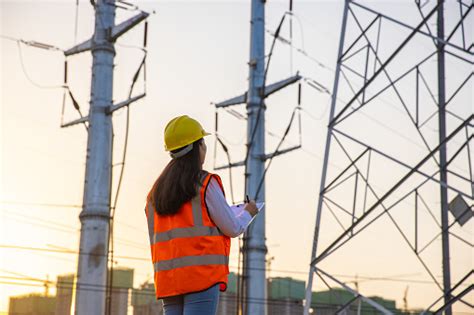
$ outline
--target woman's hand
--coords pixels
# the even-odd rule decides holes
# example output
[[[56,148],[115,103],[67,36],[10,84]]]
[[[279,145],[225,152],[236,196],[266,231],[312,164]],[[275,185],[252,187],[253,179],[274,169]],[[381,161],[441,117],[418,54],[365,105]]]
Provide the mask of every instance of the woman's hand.
[[[258,213],[258,209],[254,200],[249,201],[251,202],[245,204],[244,209],[245,210],[253,217]]]

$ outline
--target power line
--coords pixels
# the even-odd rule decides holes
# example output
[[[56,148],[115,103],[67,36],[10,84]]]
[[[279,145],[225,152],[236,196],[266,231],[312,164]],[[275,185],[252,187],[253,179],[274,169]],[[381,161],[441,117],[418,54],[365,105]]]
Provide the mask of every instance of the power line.
[[[414,141],[410,138],[402,134],[396,130],[387,126],[375,118],[364,112],[359,112],[364,116],[377,123],[382,127],[408,141],[421,148],[425,148],[422,145]],[[330,97],[333,94],[325,86],[310,78],[305,78],[305,82],[314,82],[318,84],[322,88],[321,92],[327,93]],[[317,121],[322,120],[323,116],[327,111],[329,107],[329,102],[325,108],[325,109],[323,114],[319,117],[314,116],[305,109],[302,110],[311,118]],[[291,46],[291,42],[287,40],[282,39],[278,32],[274,32],[276,33],[271,33],[274,39],[281,39],[282,42]],[[334,70],[319,61],[318,61],[313,57],[312,59],[316,60],[320,66],[330,70]],[[382,99],[381,100],[385,103],[398,110],[398,108],[391,103]],[[310,84],[312,87],[320,89],[314,86],[315,85]],[[344,102],[338,96],[337,99]],[[307,53],[304,54],[308,57],[310,56]],[[268,56],[271,57],[271,52]],[[247,150],[247,156],[249,151]]]
[[[43,227],[49,230],[53,230],[65,233],[72,234],[70,233],[75,234],[79,233],[79,229],[67,229],[55,226],[51,224],[45,223],[40,223],[28,220],[28,219],[23,217],[17,218],[13,216],[6,214],[6,216],[8,216],[13,220],[31,225],[35,227]]]
[[[265,179],[267,172],[270,167],[274,157],[275,157],[289,132],[293,123],[296,111],[298,110],[298,106],[296,106],[291,115],[291,117],[287,127],[276,148],[270,157],[268,162],[264,170],[263,174],[257,187],[257,192],[256,190],[255,198],[257,197],[259,193]]]
[[[426,284],[429,284],[433,283],[429,281],[415,280],[411,280],[388,278],[367,277],[353,276],[349,276],[345,275],[339,277],[345,277],[347,278],[361,280],[359,279],[365,280],[363,279],[375,281],[386,280],[386,281],[407,282]],[[22,274],[11,272],[6,272],[9,273],[15,274],[21,277],[5,276],[0,276],[0,278],[7,279],[12,279],[26,281],[32,281],[46,283],[53,284],[57,285],[57,282],[46,279],[41,279],[34,277],[29,276]],[[85,284],[80,284],[87,287],[98,288],[107,288],[107,285]],[[460,286],[467,287],[471,284],[467,283]],[[347,283],[354,282],[352,281],[348,281]],[[63,284],[60,285],[63,287]],[[154,291],[149,291],[152,292]]]
[[[259,122],[259,116],[262,107],[263,99],[261,99],[261,102],[257,116],[257,125],[254,127],[250,143],[248,144],[246,157],[245,162],[247,161],[248,155],[250,151],[250,147],[252,144],[255,132],[257,128]],[[274,38],[268,59],[269,64],[271,57],[275,41],[279,36],[279,32],[284,19],[285,15],[284,15],[277,30],[274,35]],[[279,143],[276,150],[273,155],[274,156],[283,142],[288,132],[292,122],[293,116],[285,133]],[[262,179],[259,184],[258,189],[256,195],[257,196],[264,179],[267,170],[271,163],[271,158],[269,163],[265,169]],[[322,88],[324,88],[323,92],[327,93],[328,95],[332,95],[331,94],[328,89],[321,85]],[[264,82],[263,86],[265,86],[265,80],[268,69],[268,64],[266,69],[265,68]],[[325,66],[320,63],[319,66]],[[392,129],[391,132],[397,132]],[[398,134],[402,136],[399,132]],[[229,165],[230,168],[230,162]],[[245,265],[244,268],[245,271]]]
[[[2,200],[0,203],[1,204],[19,205],[34,206],[50,208],[73,208],[82,209],[83,206],[78,204],[71,204],[49,203],[29,202],[25,202],[6,200]],[[138,227],[122,221],[116,220],[116,223],[138,231],[144,231],[143,229]]]
[[[371,115],[362,111],[356,111],[361,115],[372,121],[377,124],[384,129],[401,138],[411,143],[421,149],[426,149],[423,145],[415,141],[408,136],[403,134],[395,129],[382,122]],[[332,97],[332,94],[327,87],[318,82],[313,79],[309,78],[305,78],[305,80],[308,84],[314,88],[316,88],[313,84],[309,84],[309,82],[314,82],[322,88],[321,92],[327,93],[328,95]],[[379,97],[378,99],[383,103],[404,114],[405,114],[402,110],[392,103],[387,101],[384,99]],[[302,110],[310,117],[316,121],[320,121],[326,112],[329,107],[329,102],[325,109],[323,114],[319,117],[315,117],[306,110]],[[336,99],[344,103],[349,103],[345,100],[344,100],[338,96],[336,96]],[[462,171],[467,171],[455,165],[452,167]],[[350,109],[357,110],[353,105]],[[436,131],[427,127],[425,127],[433,131]]]
[[[30,83],[35,86],[41,89],[58,89],[58,88],[62,89],[66,87],[63,85],[56,85],[48,86],[42,85],[34,81],[28,73],[28,72],[25,65],[24,58],[21,47],[21,43],[27,43],[23,41],[17,41],[17,45],[20,59],[21,68],[25,76]]]
[[[82,208],[82,205],[74,204],[69,204],[49,203],[30,202],[12,201],[6,200],[2,200],[0,203],[3,204],[23,205],[32,206],[46,207],[57,208]]]
[[[63,122],[64,111],[66,99],[66,94],[68,94],[71,100],[74,107],[79,114],[82,119],[83,117],[80,107],[73,94],[71,89],[68,84],[67,79],[67,57],[64,50],[53,45],[31,40],[29,41],[8,36],[0,35],[0,38],[16,42],[22,71],[27,80],[33,85],[41,89],[63,89],[63,101],[61,119],[61,126]],[[33,80],[29,74],[26,67],[22,50],[21,45],[23,44],[32,47],[45,50],[51,51],[62,52],[64,55],[64,81],[62,85],[56,85],[48,86],[42,85]],[[84,120],[83,124],[88,132],[88,126]]]
[[[55,253],[68,254],[77,254],[81,255],[78,251],[71,250],[67,249],[56,249],[35,247],[21,246],[16,245],[0,244],[0,248],[11,249],[17,249],[31,251],[35,251]],[[433,281],[392,277],[383,277],[363,276],[357,275],[358,279],[370,281],[386,281],[403,282],[407,282],[425,284],[433,284]],[[140,257],[136,256],[115,256],[115,258],[131,260],[151,262],[151,258]],[[308,273],[304,271],[293,270],[295,269],[290,270],[274,269],[272,267],[271,271],[280,273],[297,274],[305,275]],[[335,276],[339,277],[343,277],[352,279],[356,276],[351,275],[335,274]],[[99,256],[107,256],[104,254],[91,254],[83,253],[82,255]],[[270,270],[267,268],[251,268],[257,270]],[[237,266],[228,266],[233,269],[237,269]]]
[[[79,8],[79,0],[76,0],[75,9],[75,15],[74,32],[74,44],[76,44],[77,43],[78,27]]]
[[[5,35],[0,34],[0,38],[16,42],[25,44],[25,45],[41,49],[47,50],[64,52],[64,50],[56,46],[32,40],[26,40]]]
[[[311,60],[317,64],[319,66],[324,69],[331,71],[335,71],[335,69],[322,62],[315,57],[308,53],[304,50],[304,44],[302,49],[294,46],[291,40],[286,39],[280,35],[275,33],[268,29],[266,29],[266,32],[284,44],[289,46],[300,53],[305,57]],[[404,112],[399,108],[398,107],[382,98],[379,97],[378,100],[388,105],[389,105],[398,111],[404,114]],[[342,102],[346,103],[348,102],[342,100],[338,97],[337,99],[342,101]],[[438,132],[436,130],[426,127],[434,132]],[[293,14],[292,14],[292,16],[297,16]],[[329,91],[327,88],[325,90]],[[331,95],[329,92],[327,94]],[[398,133],[396,133],[400,135],[402,134]],[[329,103],[328,106],[329,108]]]
[[[11,219],[22,222],[32,225],[36,227],[43,227],[49,229],[58,231],[70,234],[76,234],[80,233],[80,229],[72,226],[59,223],[55,222],[51,220],[47,220],[34,216],[22,214],[21,215],[14,212],[8,211],[10,210],[1,209],[8,217],[9,215]],[[127,239],[117,238],[117,239],[120,244],[142,250],[148,251],[149,249],[146,245],[134,242]]]

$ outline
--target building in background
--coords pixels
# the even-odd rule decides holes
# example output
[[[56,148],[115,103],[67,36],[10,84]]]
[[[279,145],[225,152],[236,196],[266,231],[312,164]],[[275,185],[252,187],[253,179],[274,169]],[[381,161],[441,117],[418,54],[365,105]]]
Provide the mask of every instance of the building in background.
[[[74,288],[75,274],[58,275],[56,286],[56,296],[51,296],[47,294],[31,294],[23,296],[14,297],[10,297],[9,306],[9,315],[70,315],[72,312],[72,308],[74,297]],[[127,315],[130,291],[133,287],[133,269],[127,268],[114,268],[113,273],[111,304],[111,315]],[[93,290],[97,290],[95,287]]]
[[[74,274],[69,274],[65,275],[60,275],[57,277],[56,294],[56,302],[55,315],[67,315],[71,313],[71,306],[73,299],[73,294],[74,282],[75,278]]]
[[[217,315],[231,314],[236,314],[237,308],[237,281],[238,277],[235,273],[231,272],[228,277],[228,285],[226,291],[220,293],[218,309]]]
[[[141,285],[140,288],[132,290],[132,297],[133,315],[163,315],[162,301],[156,299],[155,294],[154,284],[148,282]]]
[[[113,272],[112,285],[111,302],[106,306],[106,310],[108,310],[108,305],[111,305],[111,315],[127,315],[130,291],[133,287],[133,269],[127,268],[114,268]]]
[[[55,315],[56,297],[52,296],[47,296],[43,294],[31,294],[13,297],[10,297],[9,302],[9,315]]]
[[[314,292],[312,294],[312,299],[311,306],[317,315],[333,315],[338,310],[348,303],[350,304],[345,310],[339,313],[342,315],[377,315],[381,312],[362,300],[354,300],[354,295],[344,289],[334,288],[326,291]],[[421,314],[421,310],[415,311],[406,311],[406,312],[396,308],[396,301],[385,299],[381,297],[373,296],[369,298],[394,314],[399,315]],[[424,314],[431,314],[429,311]]]
[[[143,284],[138,288],[133,288],[133,269],[127,268],[114,268],[112,283],[111,308],[111,315],[128,315],[130,295],[133,308],[133,315],[163,315],[162,300],[156,300],[154,284],[147,282]],[[10,297],[9,315],[71,315],[74,296],[74,285],[75,277],[73,273],[57,277],[56,296],[50,296],[47,289],[44,294],[32,294],[14,297]],[[287,277],[275,277],[267,280],[268,292],[268,299],[261,303],[268,303],[268,314],[275,315],[299,315],[303,313],[303,302],[305,294],[305,282]],[[367,303],[354,299],[354,295],[344,289],[334,288],[326,291],[313,292],[311,308],[317,315],[333,315],[346,304],[351,304],[340,315],[378,315],[380,312]],[[234,273],[230,273],[227,290],[221,293],[217,315],[237,314],[237,284],[238,276]],[[403,311],[396,308],[395,301],[377,297],[369,297],[396,315],[410,315],[419,314],[421,311]]]
[[[268,313],[273,315],[299,315],[303,313],[303,301],[305,294],[305,282],[288,277],[276,277],[268,279],[267,283],[268,287]]]

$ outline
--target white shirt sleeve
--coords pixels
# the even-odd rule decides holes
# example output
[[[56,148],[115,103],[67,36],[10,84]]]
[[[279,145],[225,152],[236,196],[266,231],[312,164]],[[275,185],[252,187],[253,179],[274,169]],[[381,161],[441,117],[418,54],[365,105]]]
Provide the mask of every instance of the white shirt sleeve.
[[[230,237],[236,237],[241,234],[242,234],[249,224],[252,218],[250,214],[246,211],[243,211],[237,215],[231,210],[220,187],[215,178],[211,178],[206,191],[206,202],[211,218],[221,231],[221,232]]]

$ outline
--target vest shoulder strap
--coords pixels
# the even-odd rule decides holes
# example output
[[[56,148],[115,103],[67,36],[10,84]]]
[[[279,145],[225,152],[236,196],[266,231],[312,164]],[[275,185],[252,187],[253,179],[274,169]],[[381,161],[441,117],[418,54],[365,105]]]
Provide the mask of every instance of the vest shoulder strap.
[[[204,178],[202,187],[204,190],[204,197],[207,190],[207,188],[212,178],[216,179],[225,197],[225,192],[223,186],[222,181],[219,175],[212,173],[206,172],[206,176]]]

